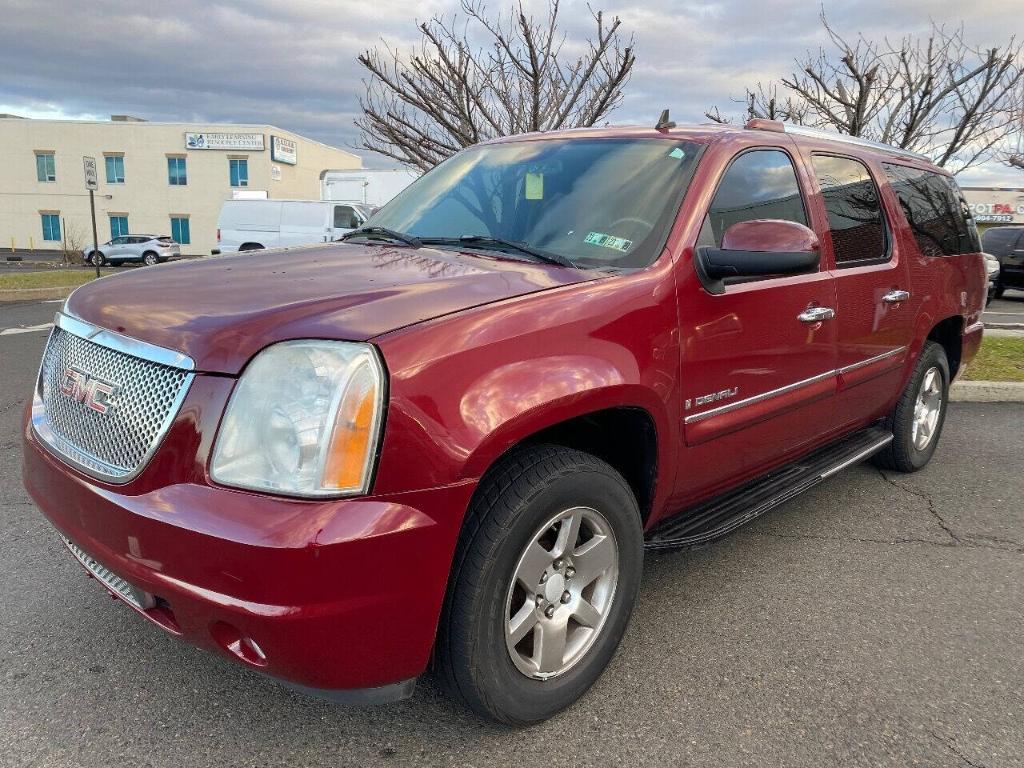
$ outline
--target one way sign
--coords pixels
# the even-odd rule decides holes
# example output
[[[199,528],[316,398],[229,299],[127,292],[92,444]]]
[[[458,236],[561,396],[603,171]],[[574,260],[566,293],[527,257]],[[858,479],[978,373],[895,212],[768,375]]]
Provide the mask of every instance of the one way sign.
[[[98,190],[98,178],[96,161],[94,157],[84,156],[83,160],[85,180],[85,185],[87,190]]]

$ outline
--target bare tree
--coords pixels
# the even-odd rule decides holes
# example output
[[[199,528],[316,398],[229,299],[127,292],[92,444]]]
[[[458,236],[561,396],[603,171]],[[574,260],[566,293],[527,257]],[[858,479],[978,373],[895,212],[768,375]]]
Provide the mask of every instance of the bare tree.
[[[860,34],[851,42],[834,30],[822,12],[821,20],[830,41],[828,50],[810,51],[796,62],[797,71],[777,82],[746,90],[744,117],[768,117],[834,130],[841,133],[869,138],[926,154],[938,164],[957,172],[1005,153],[1005,145],[1020,131],[1024,106],[1024,47],[1012,37],[1003,47],[980,48],[966,42],[963,26],[952,29],[934,25],[926,37],[906,36],[897,41],[872,41]],[[706,113],[711,120],[728,121],[716,107]],[[776,93],[781,89],[786,97],[780,101]]]
[[[550,0],[546,18],[538,20],[526,12],[521,2],[506,17],[491,17],[480,0],[463,0],[464,24],[438,17],[418,25],[423,38],[417,50],[407,55],[386,45],[359,55],[359,61],[370,75],[360,105],[364,114],[354,122],[363,130],[361,146],[425,171],[462,148],[489,138],[517,133],[593,125],[619,106],[635,60],[633,39],[623,40],[618,16],[608,21],[601,11],[591,11],[596,28],[594,36],[582,43],[569,43],[558,27],[559,0]]]
[[[66,220],[62,220],[62,228],[63,236],[62,240],[61,259],[63,264],[68,265],[84,264],[83,248],[86,238],[85,234],[79,226],[75,224],[67,224]]]

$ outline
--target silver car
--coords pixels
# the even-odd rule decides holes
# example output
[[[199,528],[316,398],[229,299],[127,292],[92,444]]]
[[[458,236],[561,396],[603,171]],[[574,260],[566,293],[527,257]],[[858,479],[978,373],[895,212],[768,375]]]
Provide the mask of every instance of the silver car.
[[[95,249],[89,246],[82,251],[87,262],[101,266],[108,264],[114,265],[129,261],[138,261],[150,266],[169,260],[167,258],[180,256],[180,245],[168,236],[138,235],[127,235],[114,238]]]

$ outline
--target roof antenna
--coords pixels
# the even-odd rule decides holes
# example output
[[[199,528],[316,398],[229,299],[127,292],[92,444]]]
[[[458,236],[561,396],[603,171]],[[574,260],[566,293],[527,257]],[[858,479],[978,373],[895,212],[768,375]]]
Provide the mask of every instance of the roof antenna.
[[[656,130],[664,132],[672,128],[676,127],[676,122],[669,120],[669,110],[664,108],[655,127]]]

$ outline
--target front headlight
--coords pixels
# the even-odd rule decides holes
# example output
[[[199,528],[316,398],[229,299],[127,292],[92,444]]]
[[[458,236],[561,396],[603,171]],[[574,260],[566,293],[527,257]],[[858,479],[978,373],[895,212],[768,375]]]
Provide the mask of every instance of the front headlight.
[[[368,493],[382,417],[384,374],[375,349],[368,344],[317,340],[303,340],[278,343],[259,353],[246,368],[231,397],[216,441],[211,464],[211,477],[224,485],[302,496],[332,496]]]

